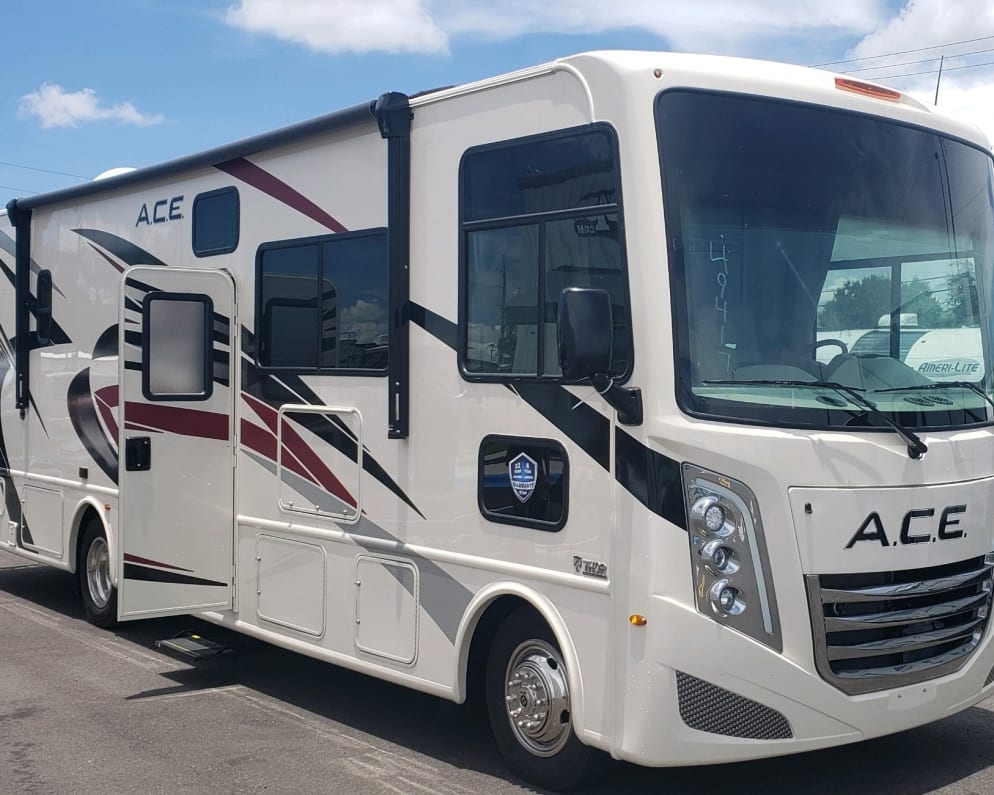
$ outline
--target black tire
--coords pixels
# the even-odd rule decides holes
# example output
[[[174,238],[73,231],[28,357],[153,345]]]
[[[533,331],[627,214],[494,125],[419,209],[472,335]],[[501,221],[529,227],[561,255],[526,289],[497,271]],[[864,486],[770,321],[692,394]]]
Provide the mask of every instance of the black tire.
[[[490,725],[498,747],[509,768],[522,779],[549,790],[566,790],[591,781],[603,760],[603,754],[581,743],[572,729],[568,686],[560,648],[547,624],[535,611],[529,608],[519,608],[507,616],[496,632],[489,653],[486,672],[486,701]],[[522,711],[514,721],[508,701],[516,692]],[[535,705],[532,697],[537,694],[543,696],[548,709]]]
[[[117,590],[110,582],[108,544],[100,521],[92,520],[84,527],[80,543],[77,564],[77,579],[87,619],[91,623],[99,627],[108,628],[117,622]]]

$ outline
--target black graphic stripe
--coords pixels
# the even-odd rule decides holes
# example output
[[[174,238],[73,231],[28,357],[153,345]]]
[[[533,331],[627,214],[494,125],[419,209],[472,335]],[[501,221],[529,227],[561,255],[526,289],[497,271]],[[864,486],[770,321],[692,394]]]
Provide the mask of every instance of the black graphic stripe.
[[[0,231],[0,248],[16,259],[16,249],[14,239]],[[31,273],[37,274],[42,270],[40,266],[36,261],[32,259],[29,264]],[[53,280],[52,289],[60,295],[66,297],[64,293]],[[13,279],[12,274],[8,276],[13,285]],[[0,259],[0,266],[5,264]],[[4,272],[8,269],[4,266]]]
[[[92,243],[87,242],[87,245],[96,253],[116,270],[121,273],[124,273],[125,268],[106,253]]]
[[[255,336],[243,326],[242,331],[242,391],[276,410],[283,404],[303,401],[311,405],[321,405],[322,401],[303,381],[299,376],[281,374],[278,379],[258,369],[255,362]],[[294,420],[351,460],[356,460],[358,444],[354,435],[339,417],[324,415],[297,415]],[[426,518],[409,497],[365,448],[363,458],[363,470],[378,481],[419,515],[422,519]]]
[[[51,322],[51,328],[49,341],[43,345],[33,341],[29,349],[33,350],[50,345],[58,345],[71,342],[70,338],[58,323],[52,317]],[[14,273],[4,261],[0,259],[0,270],[13,287],[15,287],[16,277]],[[30,313],[37,318],[37,308],[33,297],[31,297],[31,304],[29,308]],[[61,295],[61,291],[57,290]]]
[[[213,362],[212,377],[214,382],[224,387],[228,387],[230,383],[230,359],[229,352],[216,349],[213,350]]]
[[[94,461],[113,483],[118,484],[118,454],[116,448],[111,445],[99,420],[90,387],[90,369],[86,368],[78,373],[70,383],[67,396],[68,410],[72,425],[83,445]]]
[[[197,585],[227,588],[227,583],[200,578],[175,572],[155,569],[131,563],[125,563],[123,567],[124,579],[129,580],[175,584]]]
[[[681,465],[678,461],[653,450],[618,427],[615,432],[615,472],[618,483],[650,510],[678,527],[686,529],[687,521],[682,489]],[[577,405],[578,399],[559,384],[519,382],[508,386],[606,470],[610,468],[610,419],[585,404]],[[419,305],[412,303],[409,316],[412,321],[454,351],[457,345],[457,325]]]
[[[605,469],[610,469],[610,438],[611,422],[607,417],[586,404],[577,405],[581,400],[558,384],[521,382],[508,386],[530,405]]]
[[[92,354],[93,359],[97,359],[117,356],[119,352],[119,326],[116,324],[102,331],[96,343]]]
[[[130,241],[107,232],[100,230],[80,228],[71,230],[101,247],[129,266],[143,265],[166,266],[163,262],[149,252],[141,248]]]
[[[455,323],[411,301],[409,312],[410,320],[438,339],[448,347],[455,351],[457,344],[457,327]]]
[[[615,452],[616,478],[621,485],[650,510],[685,531],[688,525],[682,486],[681,464],[674,459],[652,450],[620,428],[615,429]]]

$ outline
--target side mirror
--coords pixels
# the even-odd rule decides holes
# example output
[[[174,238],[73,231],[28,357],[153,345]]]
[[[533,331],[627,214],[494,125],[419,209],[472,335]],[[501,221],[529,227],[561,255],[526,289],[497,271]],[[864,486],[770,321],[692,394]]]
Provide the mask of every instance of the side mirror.
[[[607,291],[600,289],[570,287],[562,291],[559,303],[558,334],[559,360],[564,380],[576,381],[610,372],[613,344],[613,323],[610,297]]]
[[[572,287],[564,289],[560,296],[558,326],[559,360],[565,382],[573,382],[588,378],[592,386],[617,412],[618,421],[625,425],[640,425],[644,419],[640,389],[618,386],[610,374],[613,348],[613,320],[611,302],[608,292],[602,289]]]

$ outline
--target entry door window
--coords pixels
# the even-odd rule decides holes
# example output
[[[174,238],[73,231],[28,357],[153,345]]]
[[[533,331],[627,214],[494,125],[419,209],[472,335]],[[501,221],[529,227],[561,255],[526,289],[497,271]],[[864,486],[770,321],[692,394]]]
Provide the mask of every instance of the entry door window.
[[[171,293],[153,293],[145,297],[143,309],[143,394],[148,400],[206,400],[212,394],[211,361],[212,345],[211,324],[213,306],[209,296]]]

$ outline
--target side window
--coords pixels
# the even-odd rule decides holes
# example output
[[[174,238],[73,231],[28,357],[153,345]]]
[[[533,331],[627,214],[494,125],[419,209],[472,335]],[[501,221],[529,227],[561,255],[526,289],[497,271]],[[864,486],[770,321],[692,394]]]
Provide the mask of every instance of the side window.
[[[558,442],[548,439],[487,435],[480,444],[478,459],[478,506],[481,513],[489,521],[557,532],[566,524],[569,501],[569,469],[566,451]]]
[[[150,293],[143,301],[143,359],[142,382],[144,396],[150,400],[206,400],[212,393],[212,328],[213,304],[209,297],[202,295],[167,293]]]
[[[627,276],[620,229],[621,197],[616,141],[610,127],[596,125],[549,135],[531,137],[468,150],[460,165],[462,262],[461,287],[460,358],[464,374],[472,378],[559,378],[557,337],[558,305],[561,292],[568,287],[597,287],[611,295],[615,328],[612,371],[621,378],[628,374],[633,360]]]
[[[385,373],[388,360],[388,276],[387,241],[385,229],[266,244],[260,248],[257,259],[257,302],[256,327],[258,364],[264,368],[306,372]]]
[[[233,186],[196,195],[193,203],[192,244],[195,255],[199,257],[211,256],[236,251],[239,239],[239,217],[240,213],[239,194]]]

